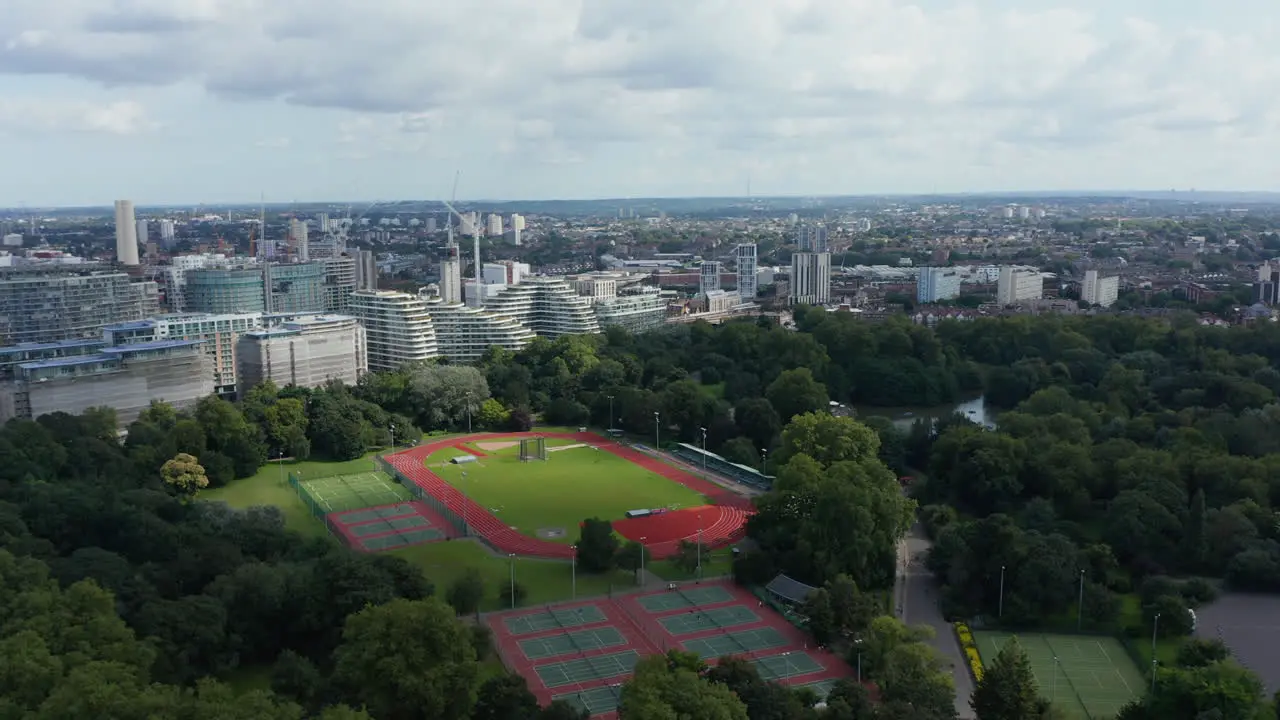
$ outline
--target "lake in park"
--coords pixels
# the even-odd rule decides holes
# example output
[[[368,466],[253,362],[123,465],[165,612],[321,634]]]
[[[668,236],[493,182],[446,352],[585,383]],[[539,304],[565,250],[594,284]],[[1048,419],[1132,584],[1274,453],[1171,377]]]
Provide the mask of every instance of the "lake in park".
[[[979,396],[956,403],[930,407],[896,407],[854,406],[858,417],[880,416],[890,418],[895,425],[904,430],[909,430],[916,420],[925,419],[933,421],[957,412],[964,415],[974,422],[982,424],[991,429],[995,429],[998,410],[985,404],[985,397]]]

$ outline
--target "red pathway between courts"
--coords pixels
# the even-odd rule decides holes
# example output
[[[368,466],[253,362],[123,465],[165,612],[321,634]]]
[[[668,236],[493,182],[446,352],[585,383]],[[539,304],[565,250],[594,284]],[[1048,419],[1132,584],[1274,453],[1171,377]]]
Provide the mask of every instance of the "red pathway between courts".
[[[716,484],[675,468],[645,454],[593,433],[486,433],[429,442],[383,457],[395,470],[415,483],[459,518],[464,518],[472,530],[501,552],[545,558],[568,559],[574,554],[571,546],[524,535],[506,525],[486,509],[449,484],[425,466],[426,459],[438,450],[453,447],[478,456],[484,454],[467,444],[495,440],[517,440],[524,437],[541,437],[571,439],[603,450],[709,497],[715,505],[708,507],[708,525],[702,529],[703,543],[711,548],[738,541],[744,533],[743,525],[751,507],[751,501]],[[619,520],[615,525],[624,536],[636,540],[643,536],[652,556],[661,558],[673,555],[680,539],[697,540],[699,520],[685,511],[665,514],[680,516],[675,522],[655,525],[652,532],[643,525],[632,525],[625,531],[620,527],[635,521]]]

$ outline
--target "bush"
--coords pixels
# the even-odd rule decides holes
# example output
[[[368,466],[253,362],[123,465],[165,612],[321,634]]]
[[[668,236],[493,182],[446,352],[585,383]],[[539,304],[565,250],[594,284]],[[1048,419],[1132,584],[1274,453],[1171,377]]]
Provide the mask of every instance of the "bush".
[[[1199,607],[1215,600],[1218,596],[1217,588],[1210,582],[1202,578],[1192,578],[1183,584],[1181,593],[1192,607]]]

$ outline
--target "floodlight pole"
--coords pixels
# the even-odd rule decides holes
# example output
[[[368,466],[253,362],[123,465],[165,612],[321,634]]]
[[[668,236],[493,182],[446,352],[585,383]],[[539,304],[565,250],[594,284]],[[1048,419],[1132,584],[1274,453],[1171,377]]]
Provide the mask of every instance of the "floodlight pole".
[[[511,605],[511,609],[515,609],[516,605],[515,584],[515,576],[514,561],[516,556],[513,552],[509,554],[510,564],[510,583]]]
[[[762,457],[762,474],[767,477],[767,463],[768,451],[766,447],[765,449],[761,449]]]
[[[698,531],[696,552],[697,554],[697,563],[696,572],[698,580],[700,581],[702,577],[702,564],[701,560],[702,532],[701,513],[698,514],[699,527]]]
[[[1152,684],[1151,689],[1153,695],[1156,687],[1157,661],[1156,653],[1157,645],[1158,626],[1161,615],[1162,614],[1158,613],[1154,616],[1152,642],[1152,665],[1151,680]]]
[[[1080,632],[1082,627],[1083,592],[1085,576],[1085,572],[1082,568],[1080,572],[1079,592],[1078,601],[1078,610],[1077,631]]]
[[[703,455],[702,458],[703,472],[706,473],[707,467],[706,448],[707,430],[705,427],[701,427],[702,445],[702,451]]]
[[[390,426],[391,440],[393,454],[396,449],[395,430],[395,426],[393,422]]]
[[[571,558],[571,599],[576,601],[576,558],[577,548],[576,544],[571,546],[572,553]]]
[[[469,537],[468,508],[468,505],[466,501],[466,497],[464,495],[462,504],[463,512],[463,524],[464,522],[463,533],[463,537]],[[464,487],[467,475],[466,471],[462,471],[461,477]]]
[[[467,393],[466,398],[466,405],[467,421],[468,433],[472,433],[471,406],[471,401],[472,397],[471,393]]]
[[[614,428],[614,395],[608,395],[609,407],[608,428],[611,435]]]
[[[656,411],[654,412],[655,426],[655,450],[660,452],[660,413]]]
[[[640,566],[640,583],[642,587],[645,583],[645,576],[644,561],[647,547],[645,544],[647,537],[641,537],[640,540],[641,549]]]
[[[278,452],[278,462],[280,473],[281,482],[284,483],[285,481],[285,474],[283,466],[284,449],[282,447]]]
[[[862,682],[862,647],[863,639],[859,637],[855,639],[854,643],[857,650],[857,680],[860,685]]]
[[[1003,564],[1001,568],[998,606],[998,617],[1002,617],[1003,607],[1003,598],[1005,578],[1005,572],[1006,568]]]
[[[1056,683],[1059,666],[1059,658],[1055,655],[1053,659],[1054,661],[1054,665],[1053,678],[1051,684],[1051,696],[1050,701],[1051,703],[1056,702]]]

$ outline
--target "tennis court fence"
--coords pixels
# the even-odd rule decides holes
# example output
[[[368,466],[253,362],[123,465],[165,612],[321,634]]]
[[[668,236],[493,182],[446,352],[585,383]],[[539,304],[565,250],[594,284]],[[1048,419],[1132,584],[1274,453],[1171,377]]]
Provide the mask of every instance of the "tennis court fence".
[[[320,506],[313,497],[302,485],[299,477],[291,470],[287,475],[288,483],[314,517],[320,520],[326,531],[341,538],[346,544],[346,538],[342,533],[336,532],[327,518],[328,510]]]
[[[414,498],[422,502],[433,510],[451,525],[456,535],[460,537],[468,537],[467,526],[463,518],[459,516],[443,501],[428,493],[419,485],[382,456],[378,456],[377,460],[386,472],[398,482],[410,491]],[[483,540],[487,541],[481,534],[476,535]]]

